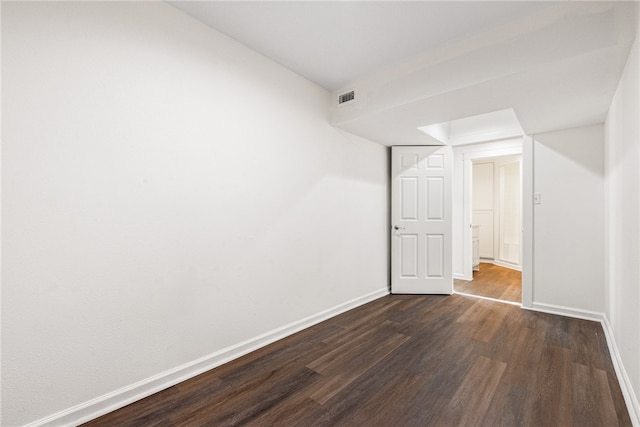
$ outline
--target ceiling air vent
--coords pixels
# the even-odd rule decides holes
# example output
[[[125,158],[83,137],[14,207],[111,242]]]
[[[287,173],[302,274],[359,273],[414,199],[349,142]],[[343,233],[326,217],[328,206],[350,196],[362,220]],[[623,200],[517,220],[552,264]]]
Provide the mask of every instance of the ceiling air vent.
[[[355,99],[355,90],[351,90],[338,96],[338,105],[339,105],[356,100]]]

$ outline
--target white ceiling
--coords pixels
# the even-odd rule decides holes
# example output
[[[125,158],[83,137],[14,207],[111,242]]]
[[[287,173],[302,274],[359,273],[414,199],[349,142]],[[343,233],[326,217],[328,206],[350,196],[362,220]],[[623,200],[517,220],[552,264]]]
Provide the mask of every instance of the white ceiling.
[[[520,16],[550,6],[544,2],[450,2],[392,1],[388,2],[330,1],[211,1],[175,1],[173,5],[201,21],[283,65],[330,91],[336,90],[379,68],[388,66],[456,39],[470,36],[487,28],[502,24]]]
[[[416,128],[504,110],[513,110],[527,134],[603,122],[635,35],[638,2],[454,1],[397,1],[381,2],[359,1],[255,1],[175,1],[172,5],[336,94],[345,89],[356,89],[356,103],[331,108],[333,125],[386,145],[434,143],[433,139]]]

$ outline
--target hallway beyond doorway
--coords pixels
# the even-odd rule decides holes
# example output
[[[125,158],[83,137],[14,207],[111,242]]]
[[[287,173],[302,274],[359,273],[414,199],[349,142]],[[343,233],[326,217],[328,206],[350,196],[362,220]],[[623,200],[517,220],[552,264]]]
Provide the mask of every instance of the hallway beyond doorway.
[[[489,263],[480,263],[480,271],[473,271],[473,280],[469,281],[457,279],[454,280],[454,288],[456,292],[485,297],[518,303],[522,303],[522,273],[519,271],[503,267]]]

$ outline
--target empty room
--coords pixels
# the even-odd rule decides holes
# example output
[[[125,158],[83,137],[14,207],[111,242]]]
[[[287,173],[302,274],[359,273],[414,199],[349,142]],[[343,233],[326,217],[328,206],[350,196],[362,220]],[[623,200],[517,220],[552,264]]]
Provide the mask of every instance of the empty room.
[[[1,47],[2,226],[1,231],[1,426],[640,426],[640,1],[529,1],[0,1]]]

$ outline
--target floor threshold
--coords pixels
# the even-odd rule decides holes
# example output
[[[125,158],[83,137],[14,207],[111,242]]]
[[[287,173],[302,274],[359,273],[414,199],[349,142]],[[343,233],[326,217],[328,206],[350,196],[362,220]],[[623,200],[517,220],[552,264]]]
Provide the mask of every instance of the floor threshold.
[[[501,303],[522,307],[522,304],[517,302],[508,301],[499,299],[477,295],[470,294],[456,291],[454,291],[454,294],[469,297],[480,299]]]

